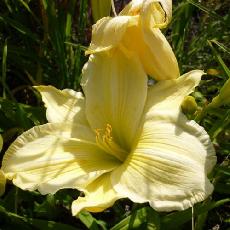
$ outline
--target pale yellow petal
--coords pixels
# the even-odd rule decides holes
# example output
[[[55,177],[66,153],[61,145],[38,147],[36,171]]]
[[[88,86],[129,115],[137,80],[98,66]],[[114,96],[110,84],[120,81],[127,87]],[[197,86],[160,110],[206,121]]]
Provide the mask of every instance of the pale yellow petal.
[[[146,98],[147,90],[147,77],[142,68],[138,60],[135,56],[126,57],[121,51],[117,50],[110,55],[106,53],[102,54],[99,53],[91,56],[89,61],[85,66],[83,70],[83,76],[81,84],[86,97],[86,113],[89,123],[93,129],[104,129],[108,123],[112,128],[112,134],[119,145],[128,151],[130,147],[141,117]]]
[[[171,47],[165,37],[158,28],[166,26],[171,18],[172,5],[172,1],[166,0],[159,1],[153,0],[145,0],[140,13],[140,29],[142,30],[143,42],[147,48],[139,50],[141,60],[148,70],[148,74],[157,80],[172,79],[178,78],[180,74],[178,65],[177,60]],[[144,53],[149,53],[149,57],[147,58]]]
[[[95,143],[91,142],[91,135],[88,137],[89,131],[79,130],[79,132],[74,131],[74,138],[73,138],[72,128],[77,129],[81,129],[82,127],[77,125],[73,127],[66,123],[49,123],[44,125],[34,127],[21,135],[16,140],[9,148],[3,158],[2,169],[8,179],[13,180],[14,184],[22,189],[29,190],[33,190],[38,189],[42,194],[53,193],[62,188],[82,188],[99,176],[104,173],[111,170],[119,164],[116,159],[105,153],[97,147]]]
[[[177,61],[171,47],[165,37],[159,29],[137,26],[129,26],[126,33],[124,34],[123,39],[121,43],[125,48],[127,52],[131,51],[138,55],[146,73],[150,76],[157,80],[172,79],[176,79],[179,75],[179,70]]]
[[[150,27],[155,27],[162,28],[167,26],[170,21],[172,17],[172,0],[145,0],[144,3],[140,13],[140,16],[143,24],[149,24]]]
[[[109,17],[105,17],[98,21],[92,28],[92,40],[88,49],[85,54],[90,54],[103,51],[108,50],[117,46],[118,46],[123,37],[126,32],[127,28],[131,25],[136,24],[138,23],[138,19],[136,17],[124,16],[121,16],[113,18]]]
[[[42,99],[47,109],[46,111],[46,115],[48,122],[60,122],[73,121],[78,123],[87,124],[87,122],[85,116],[84,105],[85,107],[85,101],[83,97],[82,93],[69,89],[59,90],[52,86],[36,86],[35,88],[41,93]]]
[[[172,15],[172,0],[132,0],[120,13],[119,15],[140,15],[145,22],[145,18],[150,18],[151,16],[151,20],[148,23],[153,27],[164,27],[168,24],[171,19]]]
[[[130,16],[134,15],[138,15],[139,14],[141,9],[143,5],[144,0],[133,0],[129,2],[119,14],[119,16],[123,16],[132,15]]]
[[[154,113],[156,113],[164,111],[171,111],[171,113],[177,116],[180,109],[181,104],[184,99],[184,97],[188,95],[194,91],[195,87],[199,84],[201,77],[204,73],[203,71],[199,70],[194,70],[183,75],[177,79],[173,80],[169,80],[161,81],[157,83],[149,88],[147,100],[145,110],[146,116],[151,115]]]
[[[114,203],[118,199],[122,198],[113,188],[111,184],[110,177],[110,173],[106,173],[101,176],[94,181],[90,184],[84,189],[85,196],[84,197],[80,197],[72,203],[72,213],[73,215],[77,215],[82,209],[86,210],[90,212],[101,212],[107,208],[111,207]]]
[[[6,180],[5,176],[2,170],[0,168],[0,196],[3,195],[4,191],[5,193],[5,188]]]
[[[179,70],[177,61],[171,47],[165,37],[159,29],[151,27],[152,26],[142,25],[144,22],[139,22],[139,16],[119,16],[114,18],[104,18],[97,22],[97,24],[93,26],[92,40],[89,48],[87,54],[99,52],[109,50],[113,48],[118,48],[122,50],[126,55],[137,55],[142,64],[144,69],[147,74],[157,80],[172,79],[179,77]]]
[[[163,114],[160,118],[156,117],[149,118],[145,123],[140,137],[136,147],[123,165],[113,171],[111,175],[112,184],[118,193],[128,197],[135,202],[149,202],[152,207],[159,211],[164,211],[183,210],[194,205],[194,203],[202,201],[213,192],[213,185],[208,181],[207,174],[211,170],[216,162],[215,152],[208,136],[204,129],[193,121],[188,121],[182,113],[176,120],[175,116],[171,116],[170,112]]]

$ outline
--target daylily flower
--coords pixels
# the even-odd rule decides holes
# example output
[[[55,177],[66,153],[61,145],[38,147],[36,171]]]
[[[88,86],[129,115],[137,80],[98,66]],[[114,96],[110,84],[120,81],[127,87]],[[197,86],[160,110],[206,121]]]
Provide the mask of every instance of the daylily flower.
[[[165,27],[171,19],[172,7],[172,1],[168,0],[132,0],[117,17],[105,17],[98,21],[93,27],[91,44],[86,54],[90,54],[115,49],[118,47],[124,51],[128,55],[132,55],[133,52],[138,56],[146,73],[150,76],[157,80],[170,79],[176,78],[180,75],[176,58],[171,47],[159,28]]]
[[[198,84],[203,72],[198,70],[190,72],[177,79],[161,81],[150,87],[147,86],[147,76],[138,58],[134,55],[126,57],[120,50],[115,50],[113,55],[104,54],[91,55],[89,62],[84,66],[82,84],[85,96],[70,90],[59,90],[51,86],[41,86],[37,87],[47,108],[47,118],[49,123],[32,128],[17,138],[4,155],[2,168],[7,178],[13,180],[14,184],[22,189],[33,190],[38,189],[42,194],[53,193],[62,188],[77,188],[85,193],[85,197],[79,197],[72,205],[73,216],[83,209],[94,212],[99,212],[113,205],[116,200],[126,197],[137,203],[148,202],[155,210],[162,211],[183,210],[204,199],[213,192],[213,187],[207,177],[216,161],[215,152],[208,136],[204,129],[193,121],[187,120],[180,110],[180,105],[186,95],[190,94]]]

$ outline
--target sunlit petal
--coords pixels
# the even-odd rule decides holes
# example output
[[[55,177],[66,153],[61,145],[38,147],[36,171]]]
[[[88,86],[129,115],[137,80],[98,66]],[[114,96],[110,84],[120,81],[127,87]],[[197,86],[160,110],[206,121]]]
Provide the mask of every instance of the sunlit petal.
[[[85,116],[84,105],[85,107],[85,101],[81,93],[70,89],[60,90],[59,90],[52,86],[36,86],[35,88],[41,93],[43,102],[44,102],[46,107],[47,107],[46,114],[46,115],[48,122],[54,122],[73,121],[79,123],[86,124],[87,122]]]
[[[89,48],[87,52],[86,50],[86,54],[90,54],[103,51],[108,50],[117,46],[118,46],[123,37],[126,32],[127,28],[130,26],[138,23],[138,18],[134,17],[126,16],[120,16],[115,18],[107,17],[103,18],[96,23],[92,28],[92,40]]]
[[[121,51],[117,50],[111,55],[106,53],[102,54],[98,54],[90,56],[90,60],[85,66],[83,72],[82,85],[86,98],[86,115],[90,124],[93,129],[104,129],[107,124],[111,124],[113,136],[119,145],[128,151],[137,128],[142,114],[147,92],[147,77],[142,68],[138,60],[134,56],[126,57]]]
[[[92,39],[89,49],[86,53],[90,54],[98,52],[107,51],[113,48],[119,48],[128,55],[132,55],[133,52],[138,56],[146,73],[157,80],[172,79],[177,78],[179,75],[178,63],[170,45],[159,29],[151,25],[151,20],[152,14],[147,14],[143,13],[144,17],[138,16],[119,16],[114,18],[108,17],[101,19],[93,26]]]
[[[171,19],[172,15],[172,0],[132,0],[120,13],[119,15],[139,15],[141,16],[141,20],[146,21],[146,17],[147,18],[151,17],[149,23],[152,27],[160,27],[160,28],[164,27],[168,24]]]
[[[180,106],[185,96],[189,95],[190,93],[194,91],[195,87],[199,84],[201,77],[204,73],[203,71],[199,70],[194,70],[183,75],[177,79],[173,80],[169,80],[161,81],[157,83],[149,88],[147,100],[145,108],[145,111],[146,115],[144,116],[153,115],[153,113],[156,113],[161,112],[166,110],[167,111],[171,111],[171,114],[173,114],[177,116],[180,109]]]
[[[107,208],[112,206],[116,200],[122,198],[113,188],[111,184],[110,177],[110,173],[106,173],[101,176],[90,184],[84,189],[85,196],[84,197],[80,197],[72,203],[72,213],[73,215],[77,215],[82,209],[84,209],[91,212],[101,212]]]
[[[154,28],[144,27],[131,26],[127,28],[127,31],[123,37],[121,44],[125,47],[127,52],[133,51],[138,55],[146,73],[150,76],[157,80],[172,79],[179,77],[179,70],[177,61],[171,47],[165,37],[159,29]]]
[[[207,178],[207,174],[213,167],[216,162],[215,152],[208,136],[204,129],[193,121],[188,121],[182,113],[176,120],[175,116],[171,116],[170,111],[159,118],[153,117],[148,119],[145,123],[137,146],[123,165],[113,171],[111,175],[112,183],[116,191],[121,194],[128,197],[135,202],[149,202],[152,207],[159,211],[163,211],[182,210],[192,206],[194,203],[202,201],[213,191],[213,187]]]
[[[7,178],[13,180],[14,184],[23,189],[30,190],[38,189],[42,194],[53,193],[62,188],[82,188],[100,175],[111,170],[118,165],[117,160],[111,156],[105,153],[96,146],[96,144],[90,141],[91,138],[86,131],[81,132],[78,139],[74,131],[74,138],[72,138],[72,131],[68,124],[64,123],[54,124],[56,123],[49,123],[44,125],[35,127],[24,133],[16,139],[7,151],[3,159],[2,169],[4,172]],[[80,126],[75,126],[74,129],[82,128]],[[82,139],[84,134],[86,135],[84,139]]]
[[[139,51],[142,62],[146,67],[148,71],[147,73],[151,76],[157,80],[172,79],[178,78],[180,74],[178,65],[177,60],[171,47],[165,37],[158,28],[165,27],[171,19],[172,9],[172,1],[168,0],[163,0],[159,1],[153,0],[145,0],[140,13],[140,27],[142,31],[143,41],[147,48]],[[149,52],[149,59],[144,55]]]

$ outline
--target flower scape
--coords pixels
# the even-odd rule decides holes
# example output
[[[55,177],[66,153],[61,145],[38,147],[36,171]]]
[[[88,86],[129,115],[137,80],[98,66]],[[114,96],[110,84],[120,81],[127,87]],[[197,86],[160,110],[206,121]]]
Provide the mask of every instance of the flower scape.
[[[161,1],[149,0],[133,0],[124,8],[118,16],[101,18],[93,27],[92,40],[86,53],[90,54],[89,59],[83,68],[81,84],[84,94],[69,89],[59,90],[52,86],[35,86],[41,95],[46,107],[47,124],[37,126],[25,132],[15,140],[6,152],[4,156],[0,173],[0,182],[5,181],[5,177],[21,189],[33,191],[37,190],[42,194],[54,193],[60,189],[69,188],[77,189],[83,192],[84,196],[79,198],[72,203],[72,214],[76,215],[83,209],[92,212],[100,212],[112,206],[117,199],[127,198],[137,203],[143,203],[148,202],[151,207],[158,211],[184,210],[205,199],[213,192],[213,186],[207,178],[216,162],[215,152],[210,139],[205,130],[194,121],[188,120],[181,110],[181,104],[186,96],[192,92],[199,83],[204,72],[200,70],[194,70],[180,76],[177,60],[169,44],[160,29],[165,27],[171,19],[172,4],[170,0]],[[152,85],[147,84],[149,76],[156,82]]]

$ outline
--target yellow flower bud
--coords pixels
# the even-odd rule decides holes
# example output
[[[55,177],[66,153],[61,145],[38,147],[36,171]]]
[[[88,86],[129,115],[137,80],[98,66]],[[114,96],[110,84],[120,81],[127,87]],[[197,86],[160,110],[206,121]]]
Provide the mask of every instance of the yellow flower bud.
[[[186,114],[194,114],[197,109],[197,104],[194,97],[190,96],[186,96],[183,101],[181,105],[182,111]]]
[[[219,70],[210,68],[210,69],[207,70],[207,74],[210,75],[215,76],[221,73],[220,72]]]

